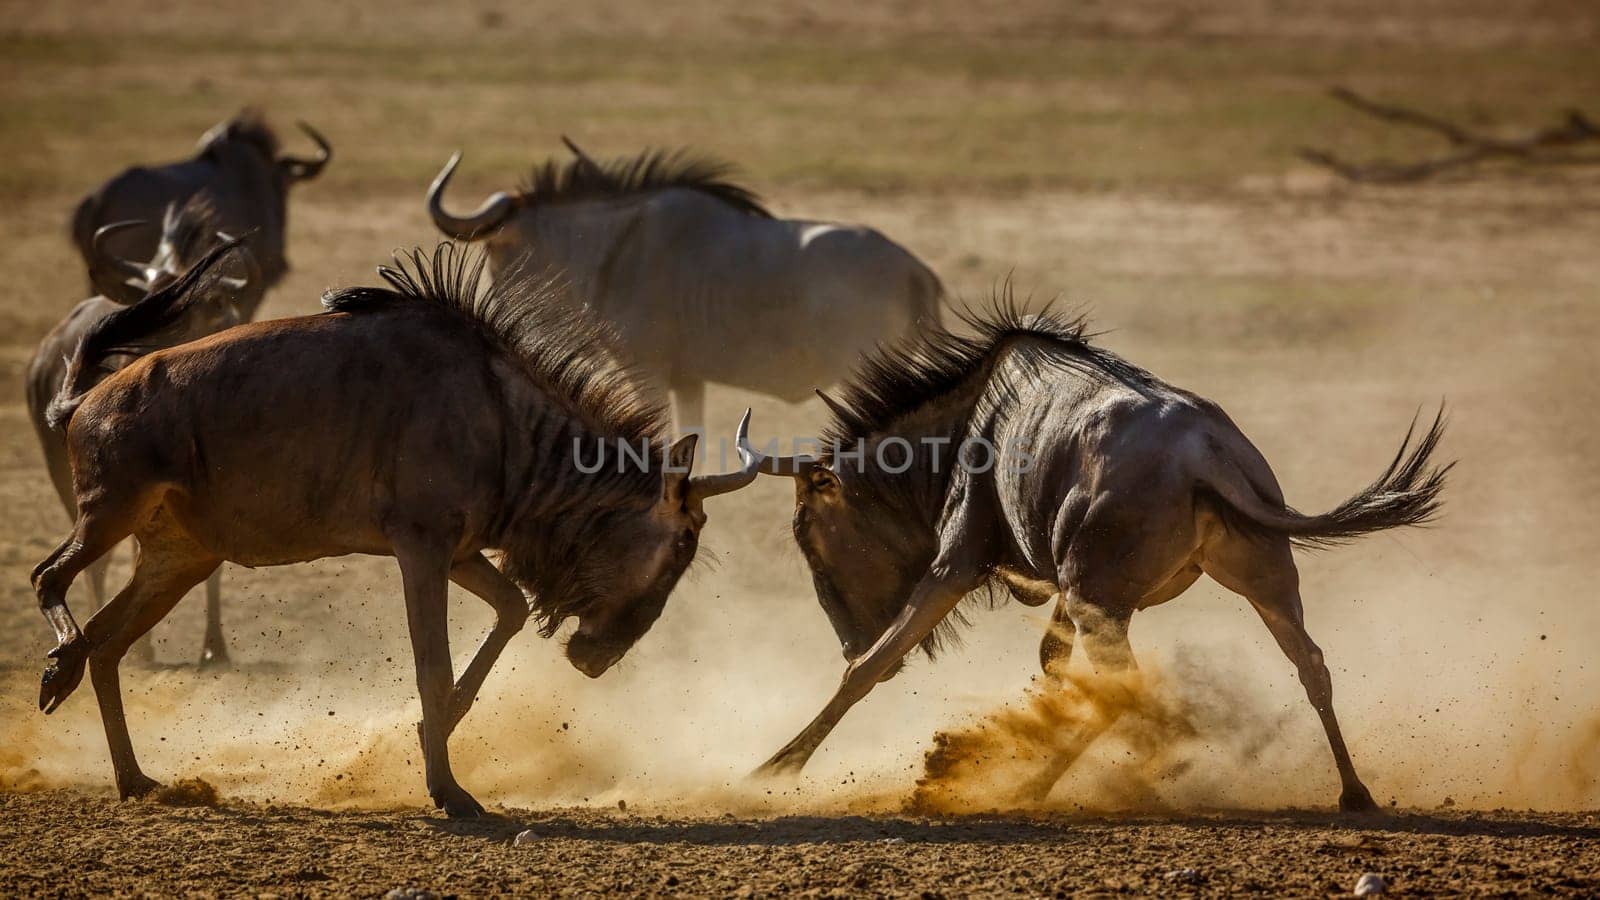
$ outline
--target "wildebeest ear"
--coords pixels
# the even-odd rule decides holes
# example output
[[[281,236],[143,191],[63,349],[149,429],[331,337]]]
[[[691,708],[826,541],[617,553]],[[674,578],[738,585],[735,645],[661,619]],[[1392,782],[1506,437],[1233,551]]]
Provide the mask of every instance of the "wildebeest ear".
[[[698,434],[690,433],[675,441],[668,450],[666,464],[663,473],[663,499],[674,503],[682,501],[694,460],[698,441]]]

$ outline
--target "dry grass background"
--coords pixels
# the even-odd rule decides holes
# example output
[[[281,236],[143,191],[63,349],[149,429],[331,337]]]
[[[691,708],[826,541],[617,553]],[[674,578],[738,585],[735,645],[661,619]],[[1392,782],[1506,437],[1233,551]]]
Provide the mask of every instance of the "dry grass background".
[[[48,641],[26,575],[65,530],[21,407],[20,372],[36,340],[79,296],[82,283],[64,234],[76,196],[129,162],[183,156],[204,129],[246,103],[318,125],[336,145],[335,163],[291,199],[290,276],[268,300],[266,315],[311,313],[321,288],[363,281],[392,248],[433,241],[421,190],[453,148],[468,152],[455,196],[507,186],[569,133],[597,155],[686,144],[735,160],[780,213],[872,222],[931,262],[956,293],[977,299],[1009,272],[1023,289],[1089,306],[1115,350],[1223,404],[1272,461],[1295,506],[1324,509],[1377,473],[1415,410],[1447,398],[1454,416],[1445,451],[1462,459],[1439,528],[1386,536],[1303,563],[1310,628],[1327,652],[1356,760],[1383,801],[1576,808],[1600,806],[1594,643],[1600,388],[1600,178],[1577,171],[1500,172],[1408,190],[1352,189],[1294,161],[1292,148],[1314,142],[1358,155],[1418,153],[1428,138],[1373,128],[1320,94],[1334,81],[1481,123],[1522,129],[1600,95],[1600,14],[1591,3],[1324,2],[1312,14],[1283,3],[811,3],[761,11],[744,4],[394,3],[361,7],[299,0],[247,4],[0,2],[0,395],[0,721],[8,783],[106,788],[110,777],[89,692],[48,722],[31,710],[32,681]],[[706,542],[721,557],[676,596],[661,624],[617,673],[590,685],[528,634],[458,739],[461,778],[487,801],[752,803],[716,794],[801,725],[835,683],[841,660],[786,536],[789,487],[765,483],[714,508]],[[228,570],[228,627],[244,672],[202,677],[182,668],[129,679],[135,738],[153,774],[203,774],[234,795],[320,802],[420,802],[421,780],[406,733],[410,680],[391,563],[353,558],[273,571]],[[1330,803],[1336,786],[1319,730],[1289,667],[1242,602],[1206,582],[1172,605],[1139,617],[1134,640],[1143,657],[1243,711],[1193,748],[1195,764],[1153,786],[1162,803],[1264,806]],[[827,745],[808,791],[845,805],[901,796],[933,729],[1016,696],[1031,674],[1040,617],[1009,607],[981,615],[964,652],[881,687]],[[809,433],[821,413],[716,390],[714,419],[754,402],[761,434]],[[1063,804],[1128,796],[1112,750],[1057,796]],[[157,631],[164,660],[189,660],[198,644],[198,610],[185,607]],[[463,647],[484,618],[468,606],[457,624]]]

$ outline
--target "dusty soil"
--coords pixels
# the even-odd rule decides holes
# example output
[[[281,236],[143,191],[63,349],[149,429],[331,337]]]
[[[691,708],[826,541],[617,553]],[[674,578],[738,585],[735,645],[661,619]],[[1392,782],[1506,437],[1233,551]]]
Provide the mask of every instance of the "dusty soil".
[[[1193,814],[1177,817],[969,817],[953,820],[882,816],[680,817],[589,809],[518,811],[478,822],[452,822],[410,811],[329,813],[297,807],[235,803],[213,808],[176,808],[52,792],[0,795],[0,839],[8,845],[7,893],[197,893],[308,896],[376,895],[401,887],[462,896],[497,894],[578,896],[614,893],[696,896],[958,896],[962,895],[1089,896],[1131,893],[1302,896],[1346,893],[1364,872],[1381,872],[1396,893],[1424,894],[1593,896],[1600,888],[1600,819],[1591,814],[1434,812],[1350,819],[1317,813]],[[531,845],[513,843],[524,830],[537,837]]]
[[[643,16],[624,4],[407,4],[382,16],[292,0],[238,16],[228,5],[0,3],[0,150],[10,162],[0,179],[0,723],[0,893],[379,894],[403,886],[446,894],[635,892],[689,894],[1338,893],[1372,870],[1409,892],[1600,894],[1600,669],[1594,665],[1600,440],[1600,177],[1584,170],[1504,171],[1402,191],[1350,188],[1294,161],[1292,147],[1317,142],[1359,156],[1439,148],[1354,121],[1320,94],[1334,80],[1426,104],[1488,127],[1527,127],[1600,94],[1596,7],[1544,0],[1321,4],[1313,17],[1264,2],[973,5],[816,3],[769,13],[702,0]],[[612,674],[591,683],[530,633],[518,637],[452,744],[458,776],[498,817],[454,823],[427,811],[412,729],[416,709],[393,561],[358,557],[274,570],[225,569],[225,623],[237,666],[197,673],[200,606],[191,599],[155,631],[160,667],[123,674],[133,738],[150,775],[216,785],[220,806],[111,800],[109,763],[88,687],[48,720],[32,707],[48,634],[26,576],[66,530],[21,406],[20,373],[38,338],[78,299],[83,281],[62,233],[77,194],[130,161],[177,156],[215,119],[249,100],[320,126],[337,145],[335,164],[291,199],[290,275],[264,307],[273,316],[313,313],[321,288],[365,282],[392,248],[432,242],[421,188],[453,147],[468,149],[459,202],[512,180],[568,131],[611,151],[688,142],[736,159],[779,213],[870,222],[929,260],[957,296],[979,299],[1009,273],[1022,293],[1089,308],[1112,349],[1222,404],[1265,453],[1297,508],[1327,509],[1381,470],[1417,408],[1450,403],[1445,453],[1459,459],[1441,524],[1300,560],[1309,627],[1333,668],[1338,711],[1358,767],[1391,816],[1351,819],[1328,813],[1338,789],[1320,730],[1289,665],[1242,601],[1208,582],[1134,621],[1140,665],[1163,683],[1167,730],[1131,723],[1080,762],[1046,804],[1025,813],[932,820],[900,815],[933,734],[1014,702],[1029,684],[1043,616],[1015,607],[975,611],[965,648],[880,686],[838,729],[799,784],[769,790],[742,777],[812,715],[839,678],[840,654],[786,533],[791,488],[767,480],[711,509],[703,555],[654,630]],[[713,388],[712,431],[752,404],[759,437],[812,434],[824,410]],[[463,599],[451,613],[458,657],[485,629],[483,610]]]

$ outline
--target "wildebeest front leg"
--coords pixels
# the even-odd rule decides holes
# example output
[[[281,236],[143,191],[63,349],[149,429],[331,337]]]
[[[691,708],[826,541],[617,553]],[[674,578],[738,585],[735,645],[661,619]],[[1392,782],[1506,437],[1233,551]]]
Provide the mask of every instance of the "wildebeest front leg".
[[[875,643],[864,653],[849,663],[840,686],[819,715],[795,738],[757,770],[758,774],[770,775],[799,772],[825,738],[853,705],[867,695],[874,686],[933,630],[978,583],[978,579],[965,573],[955,574],[937,566],[917,584],[907,605]]]
[[[519,588],[508,579],[487,559],[480,553],[454,565],[450,572],[450,580],[492,605],[495,616],[494,624],[452,690],[447,731],[451,733],[471,707],[487,675],[508,643],[523,627],[529,615],[527,599]]]
[[[221,627],[221,571],[220,567],[205,581],[206,607],[206,617],[203,647],[199,664],[199,668],[224,667],[230,663],[226,640]]]
[[[409,632],[413,650],[422,717],[419,728],[423,752],[427,789],[436,806],[452,817],[475,817],[483,814],[483,807],[456,782],[448,758],[448,741],[453,682],[448,633],[447,608],[447,580],[451,567],[447,545],[418,541],[395,547],[403,578]]]

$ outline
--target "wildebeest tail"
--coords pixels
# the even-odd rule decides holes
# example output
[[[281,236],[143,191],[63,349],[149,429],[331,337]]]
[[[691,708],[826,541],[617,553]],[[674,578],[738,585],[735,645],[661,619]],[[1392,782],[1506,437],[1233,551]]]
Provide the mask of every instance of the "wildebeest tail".
[[[1320,549],[1336,546],[1370,533],[1398,527],[1422,525],[1432,521],[1440,511],[1442,487],[1454,462],[1436,466],[1433,457],[1444,431],[1445,417],[1442,407],[1428,429],[1415,443],[1415,419],[1396,455],[1382,474],[1369,485],[1327,513],[1311,516],[1265,501],[1243,475],[1218,479],[1216,484],[1205,484],[1221,501],[1219,511],[1229,528],[1246,533],[1287,537],[1299,548]]]
[[[149,352],[157,335],[184,315],[186,311],[205,298],[208,271],[243,241],[242,237],[231,237],[215,246],[173,283],[128,306],[118,309],[98,322],[85,334],[71,358],[61,387],[46,409],[45,418],[48,427],[57,430],[63,429],[82,401],[83,396],[107,373],[102,363],[112,354],[142,355]]]

